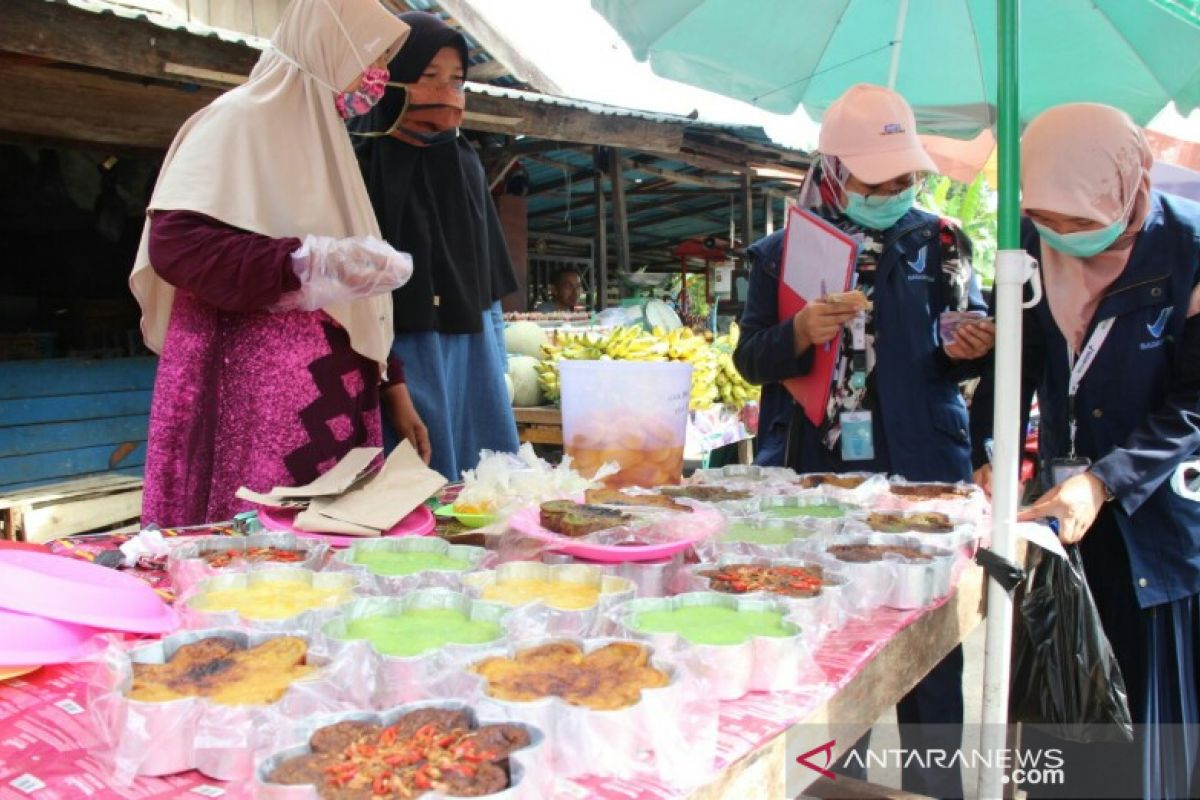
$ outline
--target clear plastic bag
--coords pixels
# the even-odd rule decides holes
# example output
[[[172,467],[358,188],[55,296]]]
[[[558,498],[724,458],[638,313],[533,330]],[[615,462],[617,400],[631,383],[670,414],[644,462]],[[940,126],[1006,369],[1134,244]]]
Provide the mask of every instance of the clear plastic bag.
[[[344,238],[310,235],[305,238],[301,248],[291,255],[293,268],[301,283],[300,290],[285,295],[276,306],[277,310],[301,309],[311,311],[339,303],[387,294],[407,283],[413,271],[411,255],[396,250],[380,239],[371,236]]]
[[[1027,581],[1018,588],[1010,695],[1010,715],[1013,721],[1038,724],[1060,738],[1078,742],[1129,741],[1132,737],[1132,726],[1123,677],[1103,627],[1085,576],[1078,547],[1069,546],[1066,560],[1044,551]]]

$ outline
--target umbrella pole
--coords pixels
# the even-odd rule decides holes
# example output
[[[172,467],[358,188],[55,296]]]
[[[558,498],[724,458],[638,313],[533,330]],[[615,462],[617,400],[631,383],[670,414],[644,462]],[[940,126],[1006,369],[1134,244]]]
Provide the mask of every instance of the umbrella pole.
[[[1013,559],[1019,480],[1018,476],[1022,436],[1020,421],[1022,287],[1026,278],[1026,256],[1020,248],[1019,205],[1019,50],[1018,46],[1019,0],[997,0],[999,193],[998,246],[995,291],[997,334],[995,365],[994,453],[992,485],[992,550],[1004,558]],[[1013,606],[1012,599],[998,581],[988,579],[982,722],[980,752],[999,755],[1007,746],[1007,722]],[[1001,758],[994,758],[979,772],[977,789],[979,798],[1001,798],[1008,779]]]

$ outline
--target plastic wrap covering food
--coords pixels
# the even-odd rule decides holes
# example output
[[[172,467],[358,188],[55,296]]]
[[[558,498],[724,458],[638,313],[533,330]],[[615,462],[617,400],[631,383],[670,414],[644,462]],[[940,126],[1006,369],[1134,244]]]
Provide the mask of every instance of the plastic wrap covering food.
[[[307,629],[330,616],[341,605],[356,596],[363,588],[357,575],[351,572],[314,572],[300,567],[254,567],[244,572],[219,575],[201,580],[178,605],[186,628],[197,629],[219,627],[263,631],[275,631]]]
[[[322,625],[315,643],[316,653],[339,659],[348,653],[356,653],[358,658],[371,666],[372,708],[382,708],[443,695],[442,680],[458,667],[477,657],[482,652],[502,646],[514,638],[508,624],[511,608],[479,601],[457,592],[434,588],[413,591],[402,597],[368,597],[355,600],[340,608],[336,616]]]
[[[569,555],[547,551],[540,554],[542,563],[554,565],[563,564],[582,564],[596,568],[606,575],[625,579],[631,582],[637,597],[662,597],[671,594],[680,573],[685,567],[684,552],[678,552],[668,557],[646,561],[632,561],[608,563],[579,559]]]
[[[607,639],[546,639],[518,644],[488,654],[457,675],[460,696],[470,696],[474,705],[488,717],[526,722],[546,732],[554,770],[562,778],[589,774],[629,778],[647,771],[674,785],[686,787],[711,774],[715,755],[718,703],[702,672],[677,659],[664,659],[647,643]]]
[[[806,644],[814,646],[829,633],[844,626],[850,617],[847,605],[853,588],[848,576],[824,563],[800,559],[780,559],[727,555],[716,560],[688,566],[681,574],[673,593],[714,592],[779,602],[789,608],[788,618],[800,625]]]
[[[797,485],[797,475],[793,470],[786,468],[749,465],[730,465],[719,468],[696,470],[688,481],[693,484],[721,486],[732,490],[747,491],[756,496],[771,496],[795,493]]]
[[[774,518],[761,514],[729,516],[726,528],[718,537],[698,544],[696,550],[703,561],[714,561],[724,556],[751,556],[775,559],[803,557],[806,553],[818,551],[842,529],[843,521],[835,519],[799,518],[786,519]]]
[[[697,504],[690,505],[691,512],[676,512],[660,509],[637,509],[602,507],[567,502],[526,507],[509,518],[509,530],[499,543],[502,560],[535,559],[544,551],[562,553],[589,560],[610,563],[633,561],[652,561],[666,558],[719,535],[726,526],[725,518],[716,510]],[[579,535],[568,535],[551,530],[544,525],[552,508],[555,515],[565,514],[566,525],[576,524]]]
[[[831,500],[857,505],[870,506],[877,497],[888,490],[888,482],[885,475],[873,473],[805,473],[797,478],[795,484],[802,494],[827,498]]]
[[[546,735],[534,726],[493,719],[456,700],[433,700],[399,706],[380,713],[358,711],[305,719],[288,731],[293,744],[266,757],[255,772],[255,796],[261,800],[317,800],[322,797],[388,797],[433,800],[467,796],[498,800],[548,800],[553,797],[553,777],[548,764]]]
[[[464,575],[485,568],[494,562],[495,555],[480,547],[464,545],[452,545],[443,539],[431,537],[407,537],[394,539],[376,539],[359,542],[340,552],[330,561],[330,571],[347,571],[357,576],[363,586],[370,592],[388,595],[400,594],[420,588],[434,588],[461,589]]]
[[[454,501],[454,510],[465,513],[487,513],[503,517],[529,503],[536,503],[579,496],[595,482],[616,472],[616,467],[603,470],[593,479],[585,478],[572,468],[570,456],[564,456],[560,465],[553,465],[538,457],[530,444],[524,444],[516,454],[484,451],[476,468],[463,472],[463,486]]]
[[[892,608],[905,609],[923,608],[947,596],[952,588],[957,556],[956,551],[928,546],[917,539],[885,534],[846,535],[826,547],[824,562],[847,574],[856,588],[852,595],[869,595],[871,600]]]
[[[607,635],[607,614],[612,608],[636,596],[633,582],[625,578],[606,574],[597,566],[578,564],[551,565],[539,562],[521,562],[504,563],[494,570],[463,576],[465,590],[473,597],[512,608],[507,618],[508,626],[518,640],[546,636],[583,638]]]
[[[980,540],[980,528],[976,523],[960,521],[942,512],[924,511],[909,512],[897,511],[888,512],[864,511],[851,514],[841,532],[847,534],[885,536],[894,536],[906,541],[916,541],[923,545],[945,549],[963,549],[969,557],[974,555]]]
[[[767,692],[823,683],[825,675],[813,658],[807,635],[790,617],[791,609],[779,600],[756,597],[742,597],[714,592],[691,592],[667,598],[649,598],[633,600],[615,609],[612,615],[622,635],[651,642],[661,652],[691,652],[705,669],[717,697],[722,700],[733,700],[755,691]]]
[[[167,568],[173,587],[178,594],[185,594],[202,580],[217,575],[245,571],[261,565],[274,566],[295,566],[316,572],[323,568],[331,552],[328,545],[313,540],[301,539],[289,533],[257,533],[245,537],[213,536],[190,538],[173,548],[168,559]]]
[[[356,658],[324,658],[311,650],[311,638],[306,632],[249,632],[227,629],[211,629],[176,633],[160,640],[132,647],[115,642],[98,656],[92,685],[88,686],[88,706],[104,744],[97,755],[110,767],[113,785],[128,785],[135,777],[168,775],[196,769],[213,779],[247,782],[252,776],[254,756],[280,745],[276,738],[292,721],[313,714],[363,707],[370,700],[363,688],[371,685],[369,665]]]
[[[912,483],[894,478],[890,483],[888,491],[880,495],[872,505],[873,509],[883,511],[939,512],[964,521],[979,522],[988,517],[990,508],[986,495],[979,487],[968,483]]]

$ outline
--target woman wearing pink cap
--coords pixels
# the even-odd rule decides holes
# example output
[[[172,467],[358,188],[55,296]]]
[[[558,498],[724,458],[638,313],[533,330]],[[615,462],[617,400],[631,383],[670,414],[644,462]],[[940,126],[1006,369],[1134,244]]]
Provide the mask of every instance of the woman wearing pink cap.
[[[1200,511],[1200,504],[1184,496],[1177,473],[1200,453],[1200,204],[1150,190],[1152,155],[1141,131],[1124,113],[1104,105],[1081,103],[1050,108],[1030,124],[1022,140],[1023,248],[1040,261],[1045,298],[1024,317],[1023,408],[1026,413],[1036,388],[1041,415],[1039,445],[1047,491],[1022,519],[1057,518],[1062,541],[1077,544],[1105,631],[1119,662],[1137,735],[1134,745],[1110,754],[1088,744],[1080,759],[1106,796],[1196,797],[1188,791],[1200,750]],[[981,385],[971,419],[979,443],[991,435],[992,380],[988,375]],[[990,470],[982,468],[979,478],[986,486]],[[987,464],[981,449],[976,463]]]
[[[863,84],[852,87],[828,109],[822,121],[819,151],[800,191],[799,203],[860,242],[854,283],[870,302],[870,309],[817,299],[795,316],[781,321],[778,315],[778,290],[783,231],[764,238],[748,249],[754,262],[735,364],[748,380],[763,385],[759,464],[785,465],[802,472],[882,472],[917,481],[964,481],[972,478],[967,409],[958,387],[959,381],[977,373],[995,338],[992,323],[982,320],[958,327],[951,342],[943,339],[938,326],[942,313],[986,310],[972,267],[970,242],[953,223],[913,208],[919,180],[937,169],[918,139],[913,112],[901,96],[884,88]],[[962,714],[962,648],[957,648],[897,706],[905,748],[959,748]],[[811,370],[814,349],[828,344],[845,330],[829,402],[822,425],[813,425],[780,382]],[[962,786],[958,768],[905,769],[904,789],[936,797],[961,797]]]

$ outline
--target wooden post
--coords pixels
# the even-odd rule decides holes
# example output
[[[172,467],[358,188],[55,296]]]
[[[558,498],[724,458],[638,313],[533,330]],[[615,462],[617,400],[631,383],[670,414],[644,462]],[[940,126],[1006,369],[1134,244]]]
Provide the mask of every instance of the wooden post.
[[[603,149],[597,146],[593,148],[594,167],[593,178],[595,225],[595,241],[593,249],[596,296],[593,305],[597,311],[607,308],[608,296],[608,278],[607,213],[604,189],[604,173],[602,167]]]
[[[742,226],[743,246],[748,247],[755,241],[753,229],[753,207],[752,180],[750,168],[744,167],[741,178],[742,198]]]
[[[618,270],[623,274],[627,274],[631,271],[630,264],[630,251],[628,223],[625,199],[623,173],[623,161],[620,150],[613,147],[609,152],[610,162],[609,166],[612,197],[614,233]]]
[[[763,198],[765,217],[765,234],[769,235],[774,233],[775,227],[773,216],[773,199],[770,192],[764,192]]]

